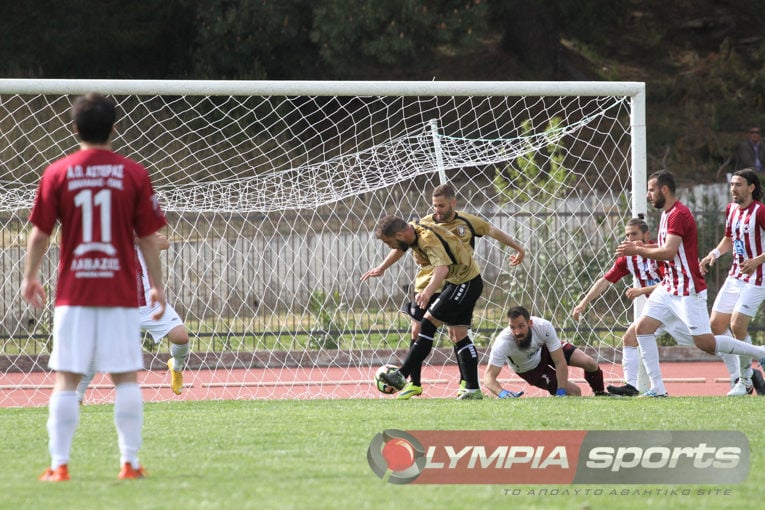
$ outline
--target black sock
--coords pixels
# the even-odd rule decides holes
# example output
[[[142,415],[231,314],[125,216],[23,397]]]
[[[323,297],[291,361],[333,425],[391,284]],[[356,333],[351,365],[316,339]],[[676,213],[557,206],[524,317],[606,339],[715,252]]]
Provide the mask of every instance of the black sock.
[[[455,344],[455,348],[458,354],[458,360],[461,366],[461,372],[466,382],[466,389],[479,389],[478,374],[478,361],[477,352],[474,345],[469,337],[466,337]]]
[[[459,368],[460,376],[460,382],[464,381],[466,380],[463,369],[462,363],[460,362],[459,353],[459,349],[455,343],[453,347],[455,358],[457,362]]]
[[[409,378],[411,383],[418,386],[421,386],[421,379],[422,365],[418,364],[410,368]],[[417,340],[413,338],[410,343],[410,352],[414,347]]]
[[[420,332],[416,342],[412,345],[402,366],[399,370],[406,378],[416,371],[421,371],[422,364],[432,350],[433,342],[433,337],[437,329],[429,320],[423,319],[421,323]]]
[[[604,385],[603,374],[602,370],[598,367],[597,371],[588,372],[584,371],[584,377],[587,382],[590,386],[593,392],[604,392]]]

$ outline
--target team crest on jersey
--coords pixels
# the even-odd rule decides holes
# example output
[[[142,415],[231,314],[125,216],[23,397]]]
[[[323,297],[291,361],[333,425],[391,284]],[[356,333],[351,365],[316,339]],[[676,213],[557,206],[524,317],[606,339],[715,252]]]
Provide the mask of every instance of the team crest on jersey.
[[[457,232],[458,236],[462,237],[465,235],[466,231],[466,227],[461,225],[457,227]]]

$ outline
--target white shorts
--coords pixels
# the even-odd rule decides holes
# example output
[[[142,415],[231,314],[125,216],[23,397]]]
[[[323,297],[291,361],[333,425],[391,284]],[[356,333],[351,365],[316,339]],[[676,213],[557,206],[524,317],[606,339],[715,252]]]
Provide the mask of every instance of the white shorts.
[[[686,324],[680,321],[675,321],[671,326],[662,325],[655,333],[656,337],[666,333],[679,345],[684,346],[696,346]]]
[[[142,370],[144,367],[141,343],[138,308],[66,306],[58,306],[54,308],[53,348],[49,361],[49,369],[85,374],[93,367],[97,372],[112,373],[122,373]]]
[[[664,286],[660,285],[650,294],[642,315],[656,319],[663,324],[667,332],[675,331],[679,334],[683,329],[678,323],[685,324],[690,335],[697,336],[712,333],[709,321],[709,314],[707,308],[707,291],[705,290],[697,294],[689,296],[677,296],[669,294]]]
[[[731,314],[735,312],[751,317],[755,316],[760,306],[765,299],[765,288],[756,286],[751,284],[729,276],[724,282],[718,293],[712,308],[713,311],[723,314]]]
[[[139,308],[140,318],[140,326],[141,330],[149,332],[153,338],[155,344],[160,343],[163,338],[172,330],[178,326],[184,325],[176,311],[171,305],[167,304],[164,312],[162,316],[158,321],[151,318],[152,313],[159,306],[144,306]]]

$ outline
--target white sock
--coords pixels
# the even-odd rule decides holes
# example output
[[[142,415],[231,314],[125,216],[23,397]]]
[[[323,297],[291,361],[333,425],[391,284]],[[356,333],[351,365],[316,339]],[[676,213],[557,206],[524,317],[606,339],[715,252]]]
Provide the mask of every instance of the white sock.
[[[732,385],[739,377],[739,356],[737,355],[718,352],[716,355],[721,358],[725,365],[730,377]]]
[[[79,422],[80,408],[76,393],[72,391],[56,391],[51,396],[49,402],[49,413],[47,424],[49,439],[49,451],[51,458],[51,470],[69,462],[72,441]]]
[[[135,469],[139,469],[138,452],[142,442],[143,410],[142,394],[138,383],[123,383],[115,387],[114,421],[117,429],[120,454],[120,466],[129,461]]]
[[[625,346],[623,349],[623,357],[622,361],[623,365],[624,376],[626,383],[636,388],[637,388],[637,384],[640,360],[640,350],[636,347],[629,347]]]
[[[739,374],[742,379],[748,379],[750,382],[753,374],[753,371],[751,367],[752,361],[752,357],[747,355],[739,355]],[[752,343],[750,335],[747,335],[742,341],[746,343],[751,345]]]
[[[174,360],[173,369],[176,371],[180,372],[184,370],[188,356],[189,350],[189,343],[181,344],[176,344],[170,343],[170,353]]]
[[[734,338],[720,335],[715,335],[716,346],[715,353],[727,353],[751,356],[758,359],[765,357],[765,352],[761,347],[752,345]]]
[[[651,381],[651,390],[660,395],[667,393],[663,381],[659,361],[659,353],[655,334],[647,335],[636,335],[640,349],[642,359],[647,373]]]

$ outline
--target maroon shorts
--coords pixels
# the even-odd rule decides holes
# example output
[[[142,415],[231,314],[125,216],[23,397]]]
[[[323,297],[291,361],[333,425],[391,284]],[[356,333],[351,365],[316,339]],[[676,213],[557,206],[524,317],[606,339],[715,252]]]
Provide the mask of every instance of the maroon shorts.
[[[555,395],[558,388],[555,366],[548,349],[543,345],[541,349],[541,360],[537,367],[529,371],[517,374],[523,379],[532,385],[547,390],[551,395]],[[577,348],[573,344],[565,342],[562,346],[563,353],[567,364],[569,364],[571,356]]]

